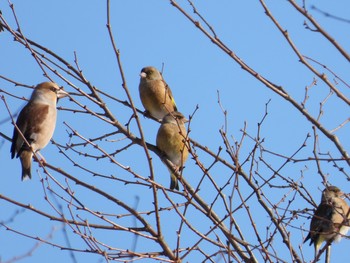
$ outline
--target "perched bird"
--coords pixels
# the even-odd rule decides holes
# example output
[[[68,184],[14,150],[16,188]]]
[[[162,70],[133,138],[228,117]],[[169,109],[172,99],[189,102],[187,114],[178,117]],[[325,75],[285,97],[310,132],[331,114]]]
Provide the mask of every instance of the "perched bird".
[[[140,77],[139,92],[141,101],[147,113],[151,114],[154,117],[161,120],[166,115],[174,111],[178,111],[170,88],[164,80],[160,72],[156,68],[148,66],[150,67],[145,67],[141,70]]]
[[[156,140],[156,144],[159,149],[166,154],[167,158],[180,170],[188,157],[188,149],[186,146],[186,140],[187,132],[184,124],[187,120],[180,112],[174,111],[174,112],[167,114],[163,119],[160,127],[158,131]],[[176,177],[170,169],[171,179],[170,189],[175,189],[179,190],[178,182]]]
[[[31,167],[33,152],[36,152],[44,148],[50,140],[55,130],[57,110],[56,109],[56,103],[58,99],[69,95],[59,87],[56,83],[50,82],[45,82],[37,85],[35,88],[28,103],[24,107],[17,118],[16,125],[22,134],[20,134],[16,127],[14,127],[11,149],[11,156],[12,160],[16,154],[16,158],[20,157],[22,168],[22,181],[28,177],[31,178]],[[23,138],[24,135],[25,141]]]
[[[349,216],[349,207],[344,199],[344,194],[338,187],[332,186],[328,186],[323,190],[322,195],[321,202],[317,208],[313,217],[311,221],[310,227],[310,231],[304,242],[310,239],[310,245],[314,243],[315,251],[315,257],[317,256],[319,249],[321,245],[324,241],[329,242],[336,241],[340,241],[341,237],[347,233],[349,229],[349,224],[348,220]]]

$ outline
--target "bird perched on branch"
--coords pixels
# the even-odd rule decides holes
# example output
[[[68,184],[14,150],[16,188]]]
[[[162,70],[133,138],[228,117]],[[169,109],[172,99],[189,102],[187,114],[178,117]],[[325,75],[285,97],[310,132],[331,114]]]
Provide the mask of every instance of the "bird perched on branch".
[[[179,112],[174,111],[174,112],[167,114],[163,119],[160,127],[157,134],[156,143],[157,147],[162,151],[173,164],[177,166],[176,170],[181,169],[186,160],[188,156],[188,149],[186,145],[186,140],[187,132],[184,124],[188,120]],[[171,170],[169,169],[171,177],[170,189],[175,189],[179,190],[178,180]]]
[[[317,208],[313,217],[311,221],[310,227],[310,231],[304,242],[310,239],[310,245],[314,243],[315,251],[315,258],[317,255],[321,244],[325,241],[327,242],[340,241],[341,237],[347,233],[349,229],[349,207],[344,199],[344,194],[338,187],[332,186],[328,186],[323,190],[322,195],[321,202]]]
[[[20,112],[16,122],[16,126],[14,128],[11,149],[11,158],[20,158],[22,169],[22,179],[31,178],[31,167],[33,152],[36,152],[44,148],[50,140],[55,130],[57,111],[56,106],[57,100],[68,95],[64,90],[60,89],[56,83],[50,82],[44,82],[36,86],[29,101]]]
[[[174,111],[178,111],[170,88],[164,80],[160,72],[154,67],[149,66],[145,67],[141,70],[140,77],[139,92],[141,101],[147,113],[160,120],[166,115]]]

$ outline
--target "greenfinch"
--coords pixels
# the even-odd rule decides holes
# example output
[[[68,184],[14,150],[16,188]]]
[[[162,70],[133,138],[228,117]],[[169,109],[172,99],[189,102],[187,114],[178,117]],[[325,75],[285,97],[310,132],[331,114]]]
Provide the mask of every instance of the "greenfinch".
[[[174,111],[178,111],[170,88],[164,80],[160,72],[154,67],[149,66],[145,67],[141,70],[140,77],[139,92],[141,101],[147,113],[160,120],[162,120],[164,116]]]
[[[156,139],[156,143],[157,147],[161,150],[172,163],[177,166],[177,170],[182,168],[188,156],[188,149],[186,145],[186,140],[187,132],[184,124],[187,120],[180,112],[174,111],[174,112],[167,114],[163,119],[160,127],[158,131]],[[169,169],[171,177],[170,189],[175,189],[179,190],[179,186],[178,181],[176,177],[170,169]]]
[[[57,111],[56,106],[57,100],[68,95],[64,90],[60,89],[56,83],[50,82],[44,82],[36,86],[28,102],[21,111],[16,121],[16,125],[26,140],[20,135],[16,127],[14,128],[11,149],[11,158],[20,158],[22,169],[22,180],[29,178],[31,178],[31,167],[33,152],[36,152],[44,148],[49,142],[55,130]],[[30,147],[28,145],[25,140],[29,143]]]
[[[319,249],[321,245],[324,241],[329,242],[336,241],[340,241],[341,237],[347,233],[349,229],[348,219],[349,217],[349,207],[344,199],[344,194],[338,187],[332,186],[328,186],[323,190],[322,195],[321,202],[317,208],[313,217],[310,224],[310,231],[304,242],[310,239],[310,245],[314,243],[315,253],[315,257],[317,256]]]

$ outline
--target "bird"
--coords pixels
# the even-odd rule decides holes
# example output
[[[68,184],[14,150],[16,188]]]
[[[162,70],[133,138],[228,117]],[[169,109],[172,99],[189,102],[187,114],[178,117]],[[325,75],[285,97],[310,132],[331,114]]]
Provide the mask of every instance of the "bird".
[[[19,113],[13,132],[11,150],[10,150],[12,160],[15,156],[20,158],[22,169],[22,181],[26,179],[31,179],[31,166],[33,153],[37,152],[44,148],[49,142],[53,135],[55,129],[57,113],[56,104],[58,99],[69,95],[54,82],[44,82],[37,85],[33,91],[31,97],[28,102]]]
[[[156,141],[157,146],[166,156],[173,164],[177,166],[176,170],[181,169],[188,157],[188,149],[186,143],[187,132],[184,124],[187,120],[182,113],[175,111],[168,114],[163,118],[159,129],[157,134]],[[174,189],[179,190],[179,186],[178,181],[174,173],[169,169],[170,174],[171,178],[170,189]]]
[[[314,244],[315,252],[315,257],[316,257],[320,248],[321,244],[325,241],[327,242],[340,241],[341,237],[347,234],[349,228],[349,224],[348,220],[349,216],[349,207],[344,199],[344,194],[338,187],[334,186],[328,186],[323,190],[322,195],[321,202],[317,208],[312,218],[310,225],[310,229],[309,233],[304,242],[310,239],[310,245]]]
[[[147,113],[160,120],[162,120],[164,116],[174,111],[178,111],[175,101],[170,88],[164,80],[160,72],[156,68],[151,66],[143,67],[140,74],[139,92],[141,101]]]

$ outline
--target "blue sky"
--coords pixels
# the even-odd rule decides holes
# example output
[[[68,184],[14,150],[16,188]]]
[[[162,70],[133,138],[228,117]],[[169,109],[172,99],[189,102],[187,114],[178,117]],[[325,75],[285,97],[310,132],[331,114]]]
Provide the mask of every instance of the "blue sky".
[[[111,1],[111,21],[112,29],[121,57],[128,88],[136,106],[143,109],[138,96],[139,73],[142,67],[152,65],[160,69],[164,63],[163,76],[172,89],[177,105],[181,112],[188,116],[199,106],[191,123],[190,137],[216,152],[223,143],[219,133],[225,122],[217,97],[219,91],[222,107],[227,111],[228,134],[233,145],[233,139],[240,140],[245,122],[249,135],[256,136],[257,123],[261,121],[268,101],[268,115],[261,128],[261,137],[265,137],[264,148],[289,156],[301,146],[308,133],[312,134],[312,126],[291,105],[272,92],[245,71],[226,54],[214,45],[177,10],[167,1],[130,1]],[[93,85],[121,100],[126,99],[116,61],[106,27],[106,1],[46,1],[12,1],[24,35],[48,48],[74,65],[74,51],[84,75]],[[306,86],[311,85],[315,76],[302,65],[281,34],[272,24],[257,1],[197,1],[195,5],[213,27],[221,40],[247,64],[266,78],[283,87],[299,102],[303,100]],[[348,76],[348,62],[326,41],[318,33],[309,31],[303,26],[304,18],[292,8],[288,1],[266,1],[269,8],[303,54],[325,64],[346,81]],[[31,204],[46,211],[52,211],[43,198],[44,194],[38,175],[44,176],[42,169],[33,163],[33,181],[20,182],[20,160],[11,160],[9,152],[10,142],[2,141],[0,154],[3,176],[0,193],[20,202]],[[0,75],[28,85],[35,85],[45,80],[42,72],[28,51],[14,41],[8,32],[0,33]],[[140,196],[140,206],[149,207],[152,197],[142,188],[128,188],[120,184],[114,185],[98,181],[85,174],[60,153],[55,145],[49,144],[42,152],[46,159],[55,166],[63,168],[78,177],[103,187],[131,205],[136,196]],[[105,133],[113,131],[113,127],[97,121],[91,122],[88,116],[60,110],[53,140],[64,145],[69,140],[66,123],[87,138],[93,138]],[[323,187],[315,162],[301,162],[289,164],[281,170],[283,176],[302,180],[317,203],[320,198],[320,191]],[[54,240],[63,241],[59,223],[46,225],[48,220],[23,211],[15,220],[14,229],[35,235],[46,236],[53,230]],[[4,261],[27,252],[33,245],[33,241],[6,231],[0,227],[0,258]],[[329,18],[316,11],[309,11],[345,49],[349,51],[348,24]],[[332,96],[325,106],[322,123],[331,130],[348,117],[348,107]],[[141,148],[135,146],[115,157],[119,162],[146,176],[147,162]],[[130,177],[126,172],[104,160],[95,162],[68,151],[68,155],[88,168],[110,175]],[[22,262],[36,262],[45,257],[50,257],[50,262],[70,262],[69,254],[47,245],[41,245],[30,257],[26,257]],[[320,9],[347,19],[350,5],[346,0],[334,2],[319,0],[307,2],[307,6],[317,5]],[[307,106],[310,113],[317,117],[319,103],[328,95],[329,89],[320,80],[310,91]],[[103,205],[103,210],[110,213],[123,213],[119,207],[110,207],[108,202],[89,195],[86,191],[74,186],[77,195],[97,210]],[[322,171],[329,176],[330,182],[341,187],[344,192],[350,192],[347,179],[328,163],[322,162]],[[120,104],[107,100],[110,109],[123,125],[130,119],[131,111]],[[147,141],[154,145],[158,124],[141,116],[141,120]],[[162,185],[168,185],[169,181],[166,168],[155,154],[152,154],[157,178]],[[30,97],[31,89],[16,87],[0,78],[0,88],[20,97]],[[185,171],[189,181],[195,185],[202,176],[194,161],[189,158]],[[122,233],[94,233],[115,245],[127,248],[129,240],[119,243],[124,238]],[[350,241],[345,240],[333,247],[332,262],[339,262],[347,258],[344,252]],[[23,101],[0,92],[13,114],[24,105]],[[14,18],[7,2],[1,1],[0,6],[3,16],[12,28],[16,29]],[[127,143],[121,135],[116,135],[114,141],[102,144],[109,153]],[[321,152],[332,152],[334,157],[340,157],[335,147],[320,134]],[[18,208],[0,199],[0,205],[5,214],[0,220],[8,219]],[[336,133],[346,150],[350,148],[348,137],[349,127],[345,126]],[[100,262],[101,258],[83,253],[76,253],[79,262]],[[300,230],[291,228],[293,242],[296,248],[302,243],[303,237]],[[249,154],[254,142],[246,138],[241,151],[241,159]],[[297,157],[302,158],[312,157],[312,139],[308,139],[308,145]],[[218,166],[212,170],[212,176],[220,183],[226,170]],[[279,168],[284,160],[265,154],[266,160],[275,168]],[[11,137],[13,128],[11,121],[1,123],[1,132]],[[58,104],[64,108],[77,109],[76,105],[67,99],[61,99]],[[301,218],[292,222],[294,227],[309,227],[309,220]],[[307,262],[312,259],[313,249],[305,244],[302,248]],[[270,191],[272,200],[280,200],[288,191]],[[300,198],[294,202],[295,208],[312,207]],[[9,117],[3,102],[0,102],[1,121]],[[210,165],[212,159],[199,152],[199,156],[205,165]],[[272,175],[272,171],[261,165],[261,173],[268,178]],[[52,74],[54,80],[71,92],[75,91]],[[180,5],[192,15],[191,9],[186,1],[179,1]],[[204,187],[203,192],[208,200],[215,194]],[[288,254],[281,243],[281,257],[288,261]],[[165,220],[167,225],[179,222],[169,216]],[[175,234],[169,231],[169,243],[174,244]],[[238,220],[245,224],[244,213],[237,213]],[[185,262],[195,262],[199,258],[189,257]],[[349,96],[349,89],[339,86],[345,94]],[[320,72],[326,72],[322,67],[313,64]],[[82,97],[74,96],[78,100],[88,104]],[[132,124],[132,130],[138,135],[136,125]],[[71,242],[83,242],[75,236]],[[65,178],[54,173],[62,183]],[[93,151],[88,147],[80,151]],[[164,200],[164,206],[170,205]],[[253,199],[249,205],[254,206]]]

